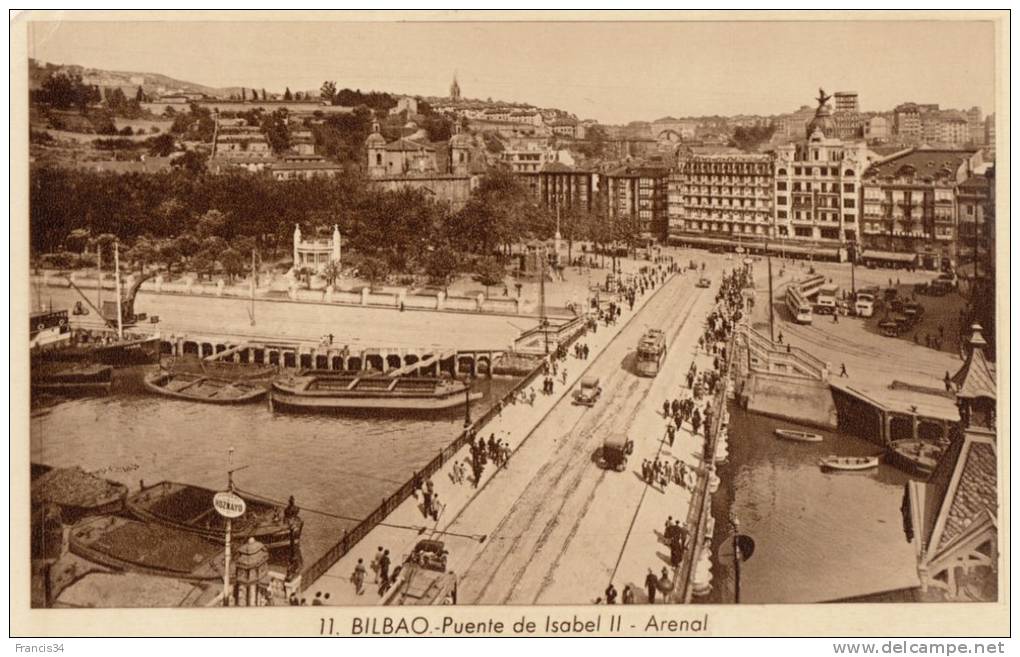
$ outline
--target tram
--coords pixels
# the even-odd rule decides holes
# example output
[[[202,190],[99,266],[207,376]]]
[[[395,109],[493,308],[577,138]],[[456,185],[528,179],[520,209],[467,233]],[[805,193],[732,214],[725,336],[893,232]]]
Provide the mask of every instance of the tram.
[[[640,375],[652,377],[656,376],[660,370],[665,357],[666,349],[666,343],[663,331],[656,329],[649,329],[639,341],[637,349],[637,370]]]

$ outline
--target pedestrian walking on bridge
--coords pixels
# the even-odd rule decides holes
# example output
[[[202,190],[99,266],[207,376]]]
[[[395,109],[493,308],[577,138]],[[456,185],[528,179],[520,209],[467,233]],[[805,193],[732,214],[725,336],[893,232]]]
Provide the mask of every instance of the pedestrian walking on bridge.
[[[658,581],[654,573],[650,567],[645,579],[645,585],[647,590],[648,600],[648,604],[655,604],[656,592],[658,586]]]

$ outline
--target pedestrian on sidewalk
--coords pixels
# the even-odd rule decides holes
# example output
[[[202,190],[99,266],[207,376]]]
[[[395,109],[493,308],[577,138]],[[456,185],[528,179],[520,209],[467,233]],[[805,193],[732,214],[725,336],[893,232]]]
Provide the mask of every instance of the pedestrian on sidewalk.
[[[384,552],[384,548],[380,545],[370,565],[371,568],[374,574],[374,583],[378,583],[379,581],[381,565]]]
[[[655,603],[656,591],[658,587],[658,581],[650,567],[645,579],[645,584],[647,591],[649,605]]]
[[[625,587],[622,593],[622,604],[634,604],[634,594],[629,584],[624,586]]]
[[[389,554],[389,550],[384,550],[379,563],[379,578],[384,586],[388,584],[389,580],[389,570],[391,563]]]
[[[848,375],[845,363],[842,363],[841,366],[840,377],[848,377]]]
[[[611,605],[616,604],[617,592],[615,588],[611,582],[605,591],[605,596],[606,604]]]
[[[438,499],[439,498],[438,494],[435,494],[432,500],[431,515],[433,521],[437,522],[440,514],[440,505]]]
[[[668,417],[670,413],[670,402],[667,400],[663,402],[663,415],[664,417]]]
[[[669,421],[667,424],[667,433],[668,443],[670,447],[672,447],[675,439],[676,429],[673,422]]]
[[[366,574],[366,570],[363,561],[363,559],[359,558],[351,576],[351,581],[355,587],[356,595],[363,595],[363,588]]]

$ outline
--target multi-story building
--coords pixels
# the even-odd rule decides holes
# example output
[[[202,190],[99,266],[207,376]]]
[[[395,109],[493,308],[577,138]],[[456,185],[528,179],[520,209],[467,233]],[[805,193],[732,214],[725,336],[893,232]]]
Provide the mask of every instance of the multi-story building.
[[[690,244],[714,245],[720,240],[728,244],[738,245],[748,240],[761,243],[772,235],[773,217],[773,184],[774,176],[773,157],[769,155],[740,153],[736,154],[693,155],[682,158],[676,171],[668,179],[668,198],[669,237],[673,241]]]
[[[549,124],[554,134],[571,138],[575,137],[577,122],[571,119],[562,118],[554,120]]]
[[[994,113],[987,116],[984,121],[984,142],[990,149],[994,149],[995,145],[995,115]]]
[[[994,167],[988,167],[983,173],[975,173],[958,185],[957,196],[958,221],[957,226],[956,265],[964,274],[973,277],[977,267],[977,276],[990,276],[995,251],[994,246],[995,188]]]
[[[835,137],[846,140],[860,138],[862,123],[860,113],[858,94],[853,91],[835,92],[834,97],[835,107],[833,118],[836,130]]]
[[[969,143],[980,146],[984,144],[984,126],[982,112],[980,107],[975,106],[966,111],[966,119],[968,124],[969,136]]]
[[[918,256],[922,265],[929,268],[939,268],[952,262],[956,255],[958,217],[957,204],[957,189],[981,161],[981,151],[957,150],[916,149],[883,161],[869,168],[864,177],[861,196],[863,205],[862,244],[865,250],[914,254]]]
[[[912,143],[919,142],[922,138],[922,132],[921,113],[916,103],[903,103],[895,108],[894,113],[894,126],[896,134],[902,141]]]
[[[971,143],[970,132],[970,127],[966,119],[958,116],[954,116],[945,119],[941,122],[940,139],[940,143],[944,144],[960,146]]]
[[[665,239],[667,228],[667,192],[669,172],[668,167],[650,166],[626,166],[605,173],[602,179],[602,187],[605,193],[607,213],[611,224],[624,223],[634,227],[641,238],[646,240]]]
[[[531,191],[538,203],[551,210],[575,210],[589,213],[594,210],[593,204],[599,187],[599,174],[592,170],[576,168],[557,162],[549,162],[542,165],[538,171],[520,173],[519,177]]]
[[[869,155],[865,142],[846,142],[827,135],[836,133],[828,107],[822,103],[806,129],[807,141],[780,146],[776,149],[775,174],[775,236],[782,242],[819,257],[842,259],[846,256],[848,243],[856,242],[859,236],[859,198],[861,178],[868,164]]]
[[[889,121],[881,115],[877,115],[870,118],[865,122],[863,130],[865,139],[870,142],[884,142],[889,140],[891,133]]]

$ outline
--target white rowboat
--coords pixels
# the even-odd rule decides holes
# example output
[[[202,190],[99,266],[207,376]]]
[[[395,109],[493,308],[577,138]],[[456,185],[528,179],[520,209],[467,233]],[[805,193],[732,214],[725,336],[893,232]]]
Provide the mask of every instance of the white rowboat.
[[[776,436],[788,440],[802,442],[822,442],[823,438],[820,434],[784,429],[776,429],[775,432]]]

